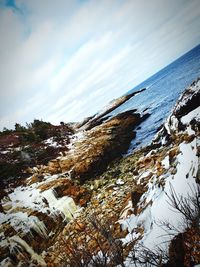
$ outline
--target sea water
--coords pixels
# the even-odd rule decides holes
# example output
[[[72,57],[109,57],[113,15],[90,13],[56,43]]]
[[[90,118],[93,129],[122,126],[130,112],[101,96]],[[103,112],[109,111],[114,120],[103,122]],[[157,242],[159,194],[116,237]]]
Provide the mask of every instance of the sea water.
[[[142,113],[147,107],[147,112],[151,114],[138,128],[136,138],[132,141],[131,145],[130,150],[134,150],[137,146],[138,147],[146,145],[151,141],[155,134],[159,126],[164,123],[178,99],[182,92],[195,80],[200,76],[200,45],[197,46],[172,63],[140,84],[135,87],[126,94],[128,94],[138,90],[142,88],[146,88],[146,90],[130,99],[111,113],[108,115],[115,115],[121,112],[137,108],[138,113]]]

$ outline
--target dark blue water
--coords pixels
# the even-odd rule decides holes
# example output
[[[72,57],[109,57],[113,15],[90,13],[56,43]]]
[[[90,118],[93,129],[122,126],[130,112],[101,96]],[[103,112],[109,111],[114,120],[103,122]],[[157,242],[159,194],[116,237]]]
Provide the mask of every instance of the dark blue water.
[[[151,116],[140,125],[141,129],[138,129],[136,138],[132,142],[131,149],[148,144],[154,136],[158,128],[166,119],[170,113],[180,95],[184,90],[188,86],[195,80],[200,76],[200,45],[199,45],[193,49],[166,67],[131,90],[127,93],[130,93],[142,88],[146,88],[147,90],[135,96],[118,108],[110,114],[113,115],[128,110],[136,108],[141,113],[146,107]]]

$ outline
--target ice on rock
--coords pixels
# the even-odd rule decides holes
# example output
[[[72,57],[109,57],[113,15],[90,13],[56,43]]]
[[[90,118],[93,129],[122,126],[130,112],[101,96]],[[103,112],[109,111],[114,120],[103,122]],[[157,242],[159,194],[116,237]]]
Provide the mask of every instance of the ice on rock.
[[[47,240],[48,236],[48,235],[46,227],[43,222],[39,220],[36,216],[31,216],[29,217],[31,221],[31,228],[35,230],[41,237],[45,237]]]
[[[27,216],[29,215],[25,212],[17,212],[15,213],[1,214],[1,218],[0,221],[1,223],[8,222],[9,222],[12,227],[16,230],[16,232],[31,233],[31,230],[35,230],[40,236],[44,238],[48,238],[48,235],[47,230],[43,222],[38,219],[38,217],[34,216]]]
[[[47,190],[42,193],[43,197],[45,197],[48,202],[50,208],[57,210],[58,210],[63,213],[65,217],[67,220],[71,220],[72,219],[74,214],[77,210],[77,206],[75,205],[74,201],[71,197],[65,196],[61,198],[57,199],[55,195],[55,191],[51,190],[53,189],[48,189],[50,190]]]
[[[25,250],[30,256],[32,260],[36,261],[39,265],[40,266],[46,266],[46,264],[44,260],[41,256],[36,253],[35,252],[25,241],[18,236],[16,235],[13,236],[9,238],[9,243],[11,244],[10,248],[14,251],[18,251]],[[11,252],[12,254],[12,251]]]
[[[0,263],[0,267],[8,267],[12,266],[12,262],[10,258],[6,257],[8,258],[6,258],[1,262]]]

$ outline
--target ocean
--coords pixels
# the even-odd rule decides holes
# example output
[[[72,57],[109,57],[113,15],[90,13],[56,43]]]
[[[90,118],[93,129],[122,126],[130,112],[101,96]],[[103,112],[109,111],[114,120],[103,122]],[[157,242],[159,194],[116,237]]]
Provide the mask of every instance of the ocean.
[[[170,113],[182,92],[195,80],[200,76],[200,44],[185,54],[172,63],[155,74],[140,84],[135,87],[126,94],[128,94],[143,88],[146,88],[146,90],[130,99],[122,105],[108,115],[113,116],[121,112],[137,108],[137,111],[141,113],[147,108],[147,112],[151,114],[149,118],[148,118],[138,127],[136,137],[131,143],[129,151],[130,152],[139,147],[144,146],[151,142],[156,133],[158,128],[162,125]]]

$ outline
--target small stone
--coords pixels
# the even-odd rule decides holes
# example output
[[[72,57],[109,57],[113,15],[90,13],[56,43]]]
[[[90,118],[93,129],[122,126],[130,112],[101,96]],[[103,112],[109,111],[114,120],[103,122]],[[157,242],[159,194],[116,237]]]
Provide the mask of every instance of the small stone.
[[[85,224],[84,224],[80,222],[76,222],[75,226],[74,227],[75,230],[80,232],[84,230],[86,228]]]
[[[117,185],[123,185],[124,183],[125,182],[121,179],[118,179],[116,182]]]
[[[177,173],[177,169],[175,168],[173,168],[171,172],[172,175],[175,175]]]

